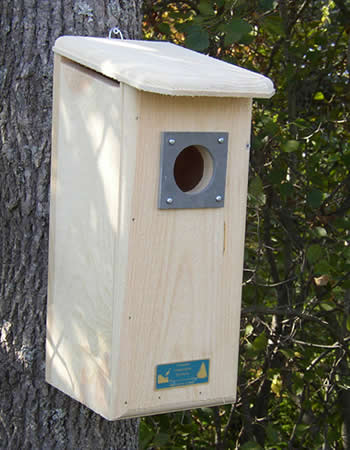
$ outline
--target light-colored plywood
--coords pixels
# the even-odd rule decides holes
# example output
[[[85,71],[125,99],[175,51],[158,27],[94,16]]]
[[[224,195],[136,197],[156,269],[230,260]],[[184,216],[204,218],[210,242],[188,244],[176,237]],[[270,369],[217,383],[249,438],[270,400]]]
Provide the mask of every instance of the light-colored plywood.
[[[47,335],[47,381],[108,419],[114,419],[226,403],[234,401],[237,377],[240,309],[249,150],[251,99],[171,97],[139,91],[123,83],[119,84],[62,57],[56,57],[55,70],[48,310]],[[158,195],[161,135],[162,131],[221,131],[229,133],[227,178],[224,208],[158,210]],[[161,390],[155,390],[156,366],[160,364],[210,358],[209,383]]]
[[[138,132],[135,179],[129,223],[130,228],[127,279],[121,334],[120,371],[113,386],[113,415],[124,417],[231,402],[235,399],[238,353],[240,309],[248,164],[249,152],[251,101],[246,99],[174,98],[142,93],[140,127]],[[159,172],[160,138],[162,131],[229,131],[229,155],[225,207],[217,209],[159,210],[157,204]],[[205,385],[201,384],[159,391],[155,390],[155,368],[159,364],[200,359],[210,358],[210,382]]]
[[[138,137],[140,102],[140,93],[136,90],[124,84],[122,86],[122,108],[123,114],[122,121],[123,129],[121,135],[122,150],[121,155],[120,185],[119,208],[119,223],[118,232],[115,237],[115,262],[112,268],[114,280],[113,303],[113,338],[111,351],[112,357],[112,388],[114,389],[118,378],[126,376],[125,369],[120,363],[119,354],[128,350],[121,347],[121,337],[122,331],[128,323],[125,321],[125,301],[127,294],[126,289],[128,276],[129,262],[129,249],[130,235],[133,222],[131,207],[131,201],[135,187],[135,172],[138,141]],[[120,417],[120,412],[116,410],[114,405],[113,390],[111,393],[111,402],[110,417],[115,418]],[[133,354],[128,356],[132,358]],[[127,316],[126,320],[130,320]]]
[[[53,130],[53,176],[51,188],[50,253],[47,339],[47,380],[71,396],[92,407],[101,414],[108,416],[110,407],[113,315],[114,263],[114,244],[119,225],[119,211],[121,148],[120,144],[122,113],[121,106],[122,100],[121,89],[119,84],[67,60],[59,58],[55,65],[55,100]]]
[[[141,41],[71,36],[63,36],[56,40],[54,50],[57,53],[107,76],[144,91],[177,96],[204,96],[227,97],[256,97],[269,98],[274,94],[274,88],[270,79],[259,74],[164,41]]]

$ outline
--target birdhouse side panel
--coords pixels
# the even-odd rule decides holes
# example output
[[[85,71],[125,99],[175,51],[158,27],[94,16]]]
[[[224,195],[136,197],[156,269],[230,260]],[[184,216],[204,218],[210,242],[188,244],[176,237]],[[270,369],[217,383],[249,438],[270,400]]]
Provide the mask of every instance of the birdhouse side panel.
[[[47,359],[46,378],[49,383],[103,415],[109,417],[110,405],[112,354],[113,302],[115,249],[119,234],[119,216],[121,113],[122,96],[119,84],[61,57],[56,57],[55,66],[53,134],[50,234],[49,285],[47,329]]]

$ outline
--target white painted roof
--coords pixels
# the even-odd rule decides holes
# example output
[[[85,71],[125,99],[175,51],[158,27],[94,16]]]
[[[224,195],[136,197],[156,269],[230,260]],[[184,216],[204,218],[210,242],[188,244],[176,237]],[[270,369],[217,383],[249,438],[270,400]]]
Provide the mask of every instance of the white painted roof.
[[[54,48],[55,52],[80,64],[96,71],[108,77],[125,83],[141,90],[162,94],[182,96],[206,96],[229,97],[269,98],[275,93],[273,84],[269,78],[236,66],[164,41],[142,41],[70,36],[63,36],[56,40]]]

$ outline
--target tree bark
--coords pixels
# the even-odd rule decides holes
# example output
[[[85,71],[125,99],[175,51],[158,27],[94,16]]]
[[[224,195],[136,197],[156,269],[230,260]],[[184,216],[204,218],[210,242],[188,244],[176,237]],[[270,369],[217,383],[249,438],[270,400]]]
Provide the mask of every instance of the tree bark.
[[[0,10],[0,90],[1,94],[0,111],[0,368],[0,448],[13,449],[132,449],[137,448],[138,420],[109,422],[47,384],[44,380],[48,243],[50,156],[53,48],[54,40],[61,35],[90,35],[107,37],[110,27],[118,26],[126,38],[139,38],[141,26],[141,0],[13,0],[2,2]]]

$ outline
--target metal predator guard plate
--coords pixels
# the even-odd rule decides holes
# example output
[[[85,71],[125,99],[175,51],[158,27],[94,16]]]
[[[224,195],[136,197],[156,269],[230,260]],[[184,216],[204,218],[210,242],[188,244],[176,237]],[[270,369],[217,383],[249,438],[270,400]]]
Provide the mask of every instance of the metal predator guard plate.
[[[228,144],[228,132],[162,132],[160,175],[159,208],[164,209],[195,208],[219,208],[224,206],[224,201]],[[199,191],[193,190],[186,192],[182,191],[176,182],[174,174],[174,167],[177,159],[183,150],[190,147],[202,149],[210,155],[212,167],[212,172],[209,183]]]

